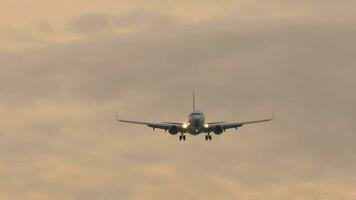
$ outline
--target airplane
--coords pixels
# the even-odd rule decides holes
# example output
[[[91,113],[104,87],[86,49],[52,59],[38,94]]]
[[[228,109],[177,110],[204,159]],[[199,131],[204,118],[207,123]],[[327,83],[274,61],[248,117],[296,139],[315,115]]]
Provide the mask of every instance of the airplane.
[[[193,90],[193,111],[189,114],[187,122],[182,123],[172,122],[167,122],[155,123],[136,121],[124,120],[119,118],[115,110],[115,117],[119,122],[143,125],[153,128],[153,130],[158,129],[162,129],[166,132],[168,131],[171,135],[175,135],[179,134],[179,140],[186,140],[186,134],[190,134],[195,136],[200,134],[205,133],[205,140],[212,140],[211,132],[217,135],[223,134],[222,133],[229,129],[235,128],[236,130],[240,127],[246,124],[250,124],[257,123],[272,121],[274,118],[275,112],[274,110],[271,118],[259,120],[251,121],[238,122],[234,123],[218,122],[205,122],[205,117],[204,113],[196,108],[195,101],[195,93]]]

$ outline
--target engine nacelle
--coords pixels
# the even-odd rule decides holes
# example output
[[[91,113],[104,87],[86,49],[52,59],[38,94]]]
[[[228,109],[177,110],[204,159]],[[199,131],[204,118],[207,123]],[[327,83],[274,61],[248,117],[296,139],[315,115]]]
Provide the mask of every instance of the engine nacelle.
[[[213,130],[214,133],[218,135],[222,134],[224,131],[223,127],[219,125],[217,126],[215,126]]]
[[[171,135],[175,135],[178,134],[179,131],[177,126],[171,126],[168,131]]]

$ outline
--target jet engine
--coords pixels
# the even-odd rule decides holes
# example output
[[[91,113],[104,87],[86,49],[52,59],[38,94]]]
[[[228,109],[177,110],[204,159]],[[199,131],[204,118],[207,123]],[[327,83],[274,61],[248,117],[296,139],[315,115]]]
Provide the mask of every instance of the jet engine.
[[[215,126],[213,130],[214,133],[218,135],[222,134],[224,130],[222,126],[218,125],[219,126]]]
[[[179,132],[178,127],[173,125],[173,126],[170,127],[168,131],[171,135],[175,135]]]

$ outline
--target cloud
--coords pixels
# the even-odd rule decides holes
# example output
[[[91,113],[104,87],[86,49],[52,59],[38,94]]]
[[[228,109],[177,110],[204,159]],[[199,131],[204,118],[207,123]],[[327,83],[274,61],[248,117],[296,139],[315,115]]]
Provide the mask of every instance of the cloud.
[[[144,11],[140,12],[134,11],[136,12],[130,12],[117,15],[114,15],[102,13],[89,13],[81,15],[72,19],[68,24],[68,29],[73,32],[78,34],[85,35],[89,36],[95,34],[109,34],[115,32],[120,33],[135,32],[149,29],[153,29],[165,27],[166,29],[173,27],[184,20],[172,15],[149,13]]]
[[[111,22],[109,17],[101,14],[97,14],[91,13],[93,14],[86,14],[76,18],[72,20],[70,24],[69,25],[69,29],[75,32],[84,33],[93,33],[105,31],[109,31],[113,29],[113,25]]]
[[[1,126],[0,155],[2,159],[0,166],[0,197],[10,199],[195,199],[299,199],[353,199],[355,194],[351,191],[355,184],[354,133],[356,129],[353,122],[355,117],[351,106],[356,96],[352,93],[354,82],[354,53],[355,30],[349,21],[329,21],[320,17],[245,19],[235,16],[216,18],[203,21],[187,21],[171,16],[136,12],[116,16],[103,13],[82,15],[68,22],[68,28],[76,33],[91,36],[59,44],[52,43],[15,52],[5,51],[0,54],[0,110]],[[162,132],[153,132],[145,127],[118,124],[113,120],[112,111],[116,107],[122,117],[151,121],[182,121],[191,108],[191,91],[194,87],[197,91],[197,106],[206,112],[209,121],[239,121],[269,116],[273,106],[277,108],[276,120],[269,124],[246,126],[213,139],[212,143],[206,143],[201,136],[188,136],[186,143],[178,143],[175,137]],[[123,33],[116,30],[134,26],[130,32]],[[91,34],[99,32],[106,34]]]
[[[10,52],[14,52],[17,50],[22,50],[26,48],[30,49],[45,45],[46,44],[51,41],[54,42],[57,33],[55,29],[51,23],[45,20],[40,20],[33,23],[29,23],[24,26],[20,26],[16,24],[6,25],[0,25],[0,38],[2,41],[2,46],[1,44],[0,49],[3,53],[7,54]]]
[[[41,20],[43,21],[38,22],[36,25],[37,30],[41,33],[48,34],[53,34],[55,31],[55,29],[51,23],[45,20]]]

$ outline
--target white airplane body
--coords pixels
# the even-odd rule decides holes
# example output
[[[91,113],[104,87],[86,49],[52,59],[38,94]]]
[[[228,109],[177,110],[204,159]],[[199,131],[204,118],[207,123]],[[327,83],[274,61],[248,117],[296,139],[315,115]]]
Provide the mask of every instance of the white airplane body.
[[[257,123],[266,122],[270,121],[274,119],[274,110],[271,118],[259,120],[233,123],[219,122],[213,122],[205,123],[205,114],[201,111],[196,109],[195,104],[195,95],[193,91],[193,111],[189,114],[187,122],[183,123],[167,122],[158,123],[154,123],[135,121],[125,120],[119,119],[115,111],[116,119],[120,122],[129,123],[133,124],[146,125],[149,127],[153,128],[153,130],[158,129],[162,129],[169,132],[171,135],[175,135],[179,134],[179,140],[185,140],[186,138],[185,134],[188,133],[192,135],[198,135],[202,133],[206,133],[205,140],[211,140],[212,138],[210,133],[215,133],[213,134],[220,135],[228,129],[235,128],[236,130],[240,127],[246,124],[250,124]]]

